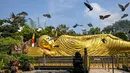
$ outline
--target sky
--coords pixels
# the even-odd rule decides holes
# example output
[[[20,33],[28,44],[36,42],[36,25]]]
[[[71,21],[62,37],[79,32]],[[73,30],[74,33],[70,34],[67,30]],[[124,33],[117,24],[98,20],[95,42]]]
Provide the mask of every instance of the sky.
[[[87,7],[84,4],[85,1],[86,3],[86,0],[0,0],[0,19],[4,19],[9,18],[11,13],[13,12],[15,14],[19,13],[23,11],[28,13],[28,16],[26,17],[27,21],[29,21],[28,18],[32,18],[35,22],[37,25],[38,23],[38,19],[39,17],[40,26],[44,28],[45,27],[44,25],[46,21],[46,25],[51,25],[56,27],[61,24],[65,24],[71,28],[69,29],[72,29],[79,33],[81,33],[83,28],[84,29],[88,30],[90,29],[87,25],[88,23],[92,23],[94,27],[99,27],[102,29],[106,26],[111,25],[116,21],[117,21],[121,20],[121,16],[126,13],[130,13],[130,4],[129,7],[123,12],[122,12],[118,5],[119,4],[125,5],[126,3],[130,2],[130,0],[88,0],[91,5],[92,5],[93,9],[92,11],[89,11]],[[102,20],[99,19],[99,15],[108,15],[106,14],[111,14],[111,16],[109,18]],[[51,14],[51,18],[47,18],[42,15],[48,13],[49,13]],[[77,24],[81,24],[84,26],[80,26],[76,28],[71,27],[77,23]],[[130,16],[123,18],[130,20]]]

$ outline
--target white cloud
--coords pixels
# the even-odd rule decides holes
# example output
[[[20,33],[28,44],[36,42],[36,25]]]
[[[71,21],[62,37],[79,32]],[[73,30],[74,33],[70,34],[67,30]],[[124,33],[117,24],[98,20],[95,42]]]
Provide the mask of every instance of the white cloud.
[[[89,16],[93,19],[95,20],[99,20],[99,21],[103,26],[112,25],[112,23],[113,23],[118,20],[119,20],[121,16],[119,15],[121,14],[114,12],[116,13],[112,12],[111,12],[103,8],[97,3],[91,3],[91,4],[93,8],[92,12],[91,10],[90,12],[87,7],[85,10],[85,16]],[[111,16],[110,17],[103,20],[101,20],[99,19],[99,15],[108,15],[106,14],[111,14]],[[88,11],[89,11],[89,12],[88,13]]]

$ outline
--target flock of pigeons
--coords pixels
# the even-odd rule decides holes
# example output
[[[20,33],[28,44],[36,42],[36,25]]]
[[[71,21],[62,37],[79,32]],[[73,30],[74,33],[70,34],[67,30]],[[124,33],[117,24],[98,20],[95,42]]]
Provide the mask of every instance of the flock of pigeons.
[[[130,3],[129,1],[128,3],[124,5],[118,4],[118,5],[122,12],[123,11],[124,12],[129,5]],[[84,2],[84,4],[89,10],[90,11],[94,10],[93,9],[93,8],[89,2],[88,1],[88,0],[85,1],[87,2]],[[12,13],[10,21],[13,22],[14,21],[18,21],[19,20],[19,16],[15,16],[14,13]],[[105,15],[99,15],[99,19],[103,20],[111,16],[112,15],[109,14]],[[51,18],[51,16],[48,12],[48,14],[43,14],[44,17]],[[25,13],[27,12],[22,12],[16,15],[25,15],[25,16],[29,14]],[[126,13],[122,15],[121,18],[122,19],[128,16],[128,14]],[[74,26],[73,24],[73,28],[76,28],[78,26],[84,26],[76,23]],[[93,27],[93,26],[90,22],[88,25],[89,27]],[[7,22],[6,20],[5,22]],[[21,30],[21,29],[20,28],[20,30]],[[23,16],[23,17],[24,17],[24,16]]]
[[[128,3],[124,5],[118,4],[118,5],[121,10],[121,11],[125,11],[128,6],[129,6],[130,2],[128,2]],[[89,10],[90,11],[94,10],[93,9],[93,8],[87,0],[86,1],[85,3],[84,1],[84,4]],[[99,19],[103,20],[111,16],[112,15],[109,14],[105,15],[99,15]],[[121,18],[122,19],[128,16],[128,14],[126,13],[122,15]],[[84,25],[80,25],[76,23],[73,27],[74,28],[76,28],[78,26],[82,26]],[[93,26],[90,22],[88,25],[89,27],[93,27]]]

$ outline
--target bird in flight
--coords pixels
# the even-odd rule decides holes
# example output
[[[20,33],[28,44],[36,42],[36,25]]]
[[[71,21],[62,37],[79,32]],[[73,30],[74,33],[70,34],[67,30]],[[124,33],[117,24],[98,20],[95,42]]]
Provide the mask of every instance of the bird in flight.
[[[89,10],[90,11],[94,10],[93,9],[93,7],[89,4],[90,3],[86,0],[86,2],[84,2],[84,4]]]
[[[121,20],[122,19],[128,16],[128,14],[123,14],[125,15],[121,16]]]
[[[93,9],[93,7],[88,3],[84,2],[85,6],[90,10],[88,11],[92,11]]]
[[[88,25],[89,27],[93,27],[93,26],[90,22]]]
[[[74,28],[76,28],[78,26],[82,26],[84,25],[80,25],[76,23],[73,27]]]
[[[44,17],[51,18],[51,16],[48,12],[47,14],[43,14]]]
[[[127,4],[123,6],[124,5],[118,4],[119,8],[120,6],[121,11],[125,11],[128,6],[129,6],[130,2],[127,3]]]
[[[105,20],[103,19],[107,18],[111,16],[110,14],[108,15],[99,15],[99,17],[101,20]]]

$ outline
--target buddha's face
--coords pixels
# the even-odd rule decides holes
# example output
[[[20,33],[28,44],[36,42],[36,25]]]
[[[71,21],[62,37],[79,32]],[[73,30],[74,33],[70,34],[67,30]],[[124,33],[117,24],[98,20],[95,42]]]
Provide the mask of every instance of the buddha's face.
[[[54,39],[53,41],[50,36],[46,35],[44,35],[40,37],[38,41],[39,48],[40,46],[43,50],[44,48],[48,50],[52,50],[52,44],[54,43]]]

